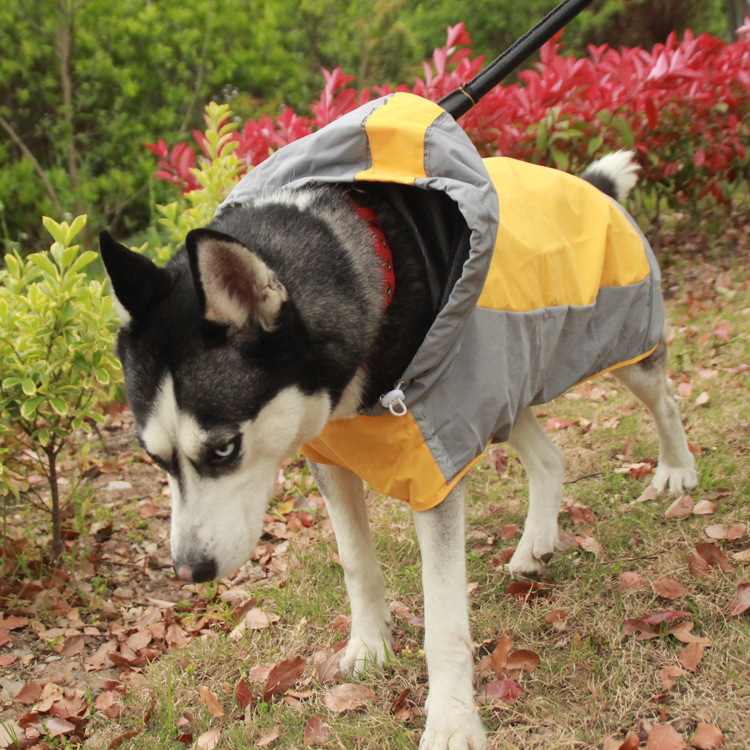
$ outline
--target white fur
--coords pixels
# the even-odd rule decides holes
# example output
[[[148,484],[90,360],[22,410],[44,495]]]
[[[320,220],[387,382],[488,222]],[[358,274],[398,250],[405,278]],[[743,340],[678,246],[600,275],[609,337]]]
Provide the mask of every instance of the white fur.
[[[279,463],[301,444],[318,435],[330,415],[330,399],[326,394],[306,395],[296,388],[283,389],[263,408],[256,418],[242,425],[242,461],[236,471],[216,478],[201,475],[192,463],[198,459],[209,436],[198,424],[194,417],[180,409],[175,397],[173,379],[168,374],[162,384],[151,415],[140,437],[149,452],[168,461],[175,455],[180,467],[180,482],[170,475],[172,500],[171,544],[173,558],[178,569],[197,559],[208,558],[216,563],[218,577],[232,573],[249,558],[262,532],[263,517],[273,488]]]
[[[542,569],[544,562],[549,560],[559,542],[557,519],[562,500],[562,487],[565,458],[539,424],[531,410],[526,409],[516,424],[509,439],[509,444],[516,450],[527,474],[529,482],[529,501],[528,512],[521,539],[508,566],[509,571],[514,574],[525,574],[538,572]]]
[[[592,164],[586,169],[584,174],[600,172],[606,175],[615,182],[616,190],[616,199],[620,202],[624,201],[637,183],[640,166],[634,161],[635,153],[630,150],[620,150],[606,155]]]

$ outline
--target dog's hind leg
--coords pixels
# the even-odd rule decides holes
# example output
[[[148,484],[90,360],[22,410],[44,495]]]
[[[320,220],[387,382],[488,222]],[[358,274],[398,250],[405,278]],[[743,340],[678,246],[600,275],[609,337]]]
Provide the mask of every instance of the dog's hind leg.
[[[351,630],[348,644],[340,662],[341,670],[356,675],[365,670],[368,665],[385,663],[392,653],[392,641],[390,615],[385,599],[384,579],[375,552],[370,532],[362,480],[349,469],[309,462],[312,473],[325,500],[336,538],[351,606]]]
[[[508,565],[509,571],[515,575],[538,573],[550,559],[559,541],[557,520],[562,500],[562,488],[565,460],[563,455],[544,430],[530,409],[526,409],[514,427],[508,441],[518,455],[527,474],[529,482],[529,507],[522,537]]]
[[[473,673],[472,643],[469,631],[464,532],[464,484],[462,480],[438,506],[426,511],[415,511],[413,515],[422,557],[425,619],[425,650],[429,682],[426,726],[419,746],[421,750],[480,750],[485,747],[485,731],[474,704],[472,679]]]
[[[616,369],[614,373],[647,407],[653,416],[659,439],[659,459],[657,468],[651,485],[660,493],[667,487],[671,491],[679,493],[694,488],[698,482],[693,456],[688,447],[687,441],[679,413],[666,373],[667,345],[662,341],[655,350],[646,358],[637,363]]]

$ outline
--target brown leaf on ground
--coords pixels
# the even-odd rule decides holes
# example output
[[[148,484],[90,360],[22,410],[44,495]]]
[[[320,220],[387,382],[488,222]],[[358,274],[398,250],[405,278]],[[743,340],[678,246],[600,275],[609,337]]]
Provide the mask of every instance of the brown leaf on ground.
[[[509,635],[504,635],[498,640],[497,644],[490,657],[490,661],[491,667],[496,676],[499,675],[506,665],[510,651],[512,641]]]
[[[718,567],[722,572],[726,572],[730,569],[732,564],[730,559],[717,547],[712,543],[704,542],[696,545],[695,550],[697,554],[701,557],[712,567]]]
[[[510,584],[507,589],[507,593],[523,598],[527,601],[532,600],[536,598],[549,596],[551,593],[551,589],[548,585],[534,581],[515,581]]]
[[[732,554],[732,559],[740,562],[750,562],[750,548]]]
[[[671,665],[661,669],[658,674],[661,681],[662,689],[667,690],[671,689],[676,683],[678,677],[684,676],[687,672],[683,669],[675,665]]]
[[[638,734],[634,732],[628,732],[624,741],[619,738],[611,737],[606,739],[603,744],[603,750],[637,750],[641,746]]]
[[[725,742],[723,735],[716,726],[702,722],[699,723],[690,741],[690,746],[703,750],[714,750],[723,746]]]
[[[750,583],[742,583],[737,586],[736,597],[731,609],[730,614],[732,617],[741,615],[750,608]]]
[[[694,672],[696,671],[699,664],[702,660],[706,646],[701,643],[696,642],[692,642],[687,644],[678,657],[681,665],[689,671]]]
[[[568,625],[567,613],[561,609],[556,609],[547,613],[544,618],[547,623],[551,624],[554,629],[561,632],[567,629]]]
[[[295,657],[293,658],[284,660],[276,664],[269,674],[265,686],[263,700],[269,702],[273,696],[284,692],[295,685],[304,672],[308,661],[303,657]]]
[[[712,645],[710,638],[695,635],[692,631],[695,623],[688,621],[673,624],[669,630],[670,634],[679,640],[684,643],[699,643],[707,647]]]
[[[711,574],[711,567],[706,559],[694,552],[687,556],[688,569],[691,575],[697,579],[701,579]]]
[[[14,699],[14,701],[26,705],[31,705],[40,700],[42,694],[43,684],[36,681],[30,681],[25,684],[17,694]]]
[[[693,514],[698,515],[713,515],[716,510],[716,504],[709,500],[705,499],[700,501],[694,506],[693,510]]]
[[[670,724],[659,724],[653,727],[649,734],[646,746],[646,750],[684,750],[687,746],[683,737]]]
[[[215,693],[213,693],[207,686],[199,686],[198,691],[201,702],[205,705],[208,710],[210,715],[215,718],[219,718],[224,717],[225,713]]]
[[[539,665],[541,660],[540,656],[533,651],[525,649],[518,649],[509,654],[504,668],[511,670],[520,670],[530,672],[534,671]]]
[[[498,532],[498,538],[504,541],[508,541],[514,538],[518,535],[520,531],[520,527],[516,524],[507,524],[500,528]]]
[[[335,713],[341,713],[356,710],[365,706],[367,701],[374,701],[376,698],[375,694],[368,688],[363,685],[354,683],[345,683],[334,687],[324,695],[323,700],[325,706],[331,711]]]
[[[665,517],[668,519],[684,519],[692,514],[694,507],[694,500],[688,495],[682,495],[672,503],[665,513]]]
[[[319,715],[314,715],[307,721],[304,732],[304,743],[307,747],[325,743],[332,728],[325,723]]]
[[[603,556],[604,552],[603,548],[597,540],[590,536],[588,537],[576,537],[576,541],[581,548],[599,558]]]
[[[275,725],[272,730],[267,733],[257,741],[257,747],[266,747],[270,746],[273,742],[279,738],[280,734],[280,725]]]
[[[685,596],[689,593],[687,588],[682,584],[668,577],[664,577],[654,582],[653,586],[656,594],[660,597],[672,600],[680,598]]]

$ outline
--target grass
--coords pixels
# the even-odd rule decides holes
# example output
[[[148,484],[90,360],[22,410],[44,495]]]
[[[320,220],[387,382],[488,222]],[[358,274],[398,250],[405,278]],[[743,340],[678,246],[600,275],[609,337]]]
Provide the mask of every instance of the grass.
[[[515,648],[531,649],[542,658],[537,669],[518,678],[524,691],[514,705],[480,709],[489,733],[489,747],[505,750],[599,748],[605,739],[636,731],[644,739],[651,724],[669,722],[688,739],[700,720],[720,727],[730,748],[750,748],[750,616],[727,617],[738,584],[750,578],[747,563],[735,562],[730,571],[696,579],[689,573],[685,557],[703,540],[708,523],[748,522],[750,515],[750,464],[748,460],[750,361],[750,294],[745,270],[729,271],[723,288],[714,280],[703,297],[678,291],[667,312],[675,327],[670,369],[674,382],[691,384],[679,402],[690,442],[700,445],[700,486],[693,494],[695,501],[720,494],[715,514],[670,521],[663,515],[673,498],[635,503],[647,479],[632,479],[615,469],[658,455],[654,427],[635,398],[611,377],[596,382],[604,391],[594,401],[585,389],[538,410],[542,422],[553,416],[594,421],[589,430],[576,425],[552,434],[568,458],[564,497],[596,513],[594,522],[577,526],[569,512],[561,516],[562,529],[597,540],[603,549],[599,557],[574,546],[556,555],[545,576],[551,596],[527,602],[506,593],[511,580],[495,560],[514,541],[500,542],[497,532],[508,524],[523,524],[527,494],[524,473],[512,454],[508,469],[500,478],[487,457],[472,474],[468,516],[468,554],[472,631],[476,645],[509,634]],[[313,655],[347,636],[332,629],[337,617],[348,610],[341,569],[330,556],[336,545],[325,523],[311,536],[291,539],[287,575],[248,585],[262,609],[279,615],[279,623],[234,641],[221,634],[155,660],[126,692],[119,722],[103,721],[88,747],[102,747],[124,732],[139,731],[120,746],[133,750],[185,748],[179,732],[191,731],[194,739],[212,727],[222,728],[218,746],[224,750],[253,747],[276,726],[279,733],[271,748],[303,748],[306,720],[317,714],[333,728],[324,747],[353,749],[416,748],[424,721],[421,709],[426,695],[426,667],[421,647],[422,629],[398,614],[406,607],[413,615],[422,612],[418,549],[406,507],[373,495],[370,518],[387,581],[387,597],[394,606],[395,660],[385,669],[372,669],[365,681],[376,697],[359,711],[333,715],[322,703],[329,686],[316,683]],[[677,665],[683,644],[670,635],[643,641],[623,634],[623,621],[663,609],[688,610],[696,633],[712,641],[696,671],[679,677],[673,687],[663,687],[660,669]],[[310,661],[296,695],[257,705],[246,720],[233,699],[234,686],[256,666],[302,655]],[[664,575],[685,584],[689,594],[673,602],[657,597],[652,584]],[[214,692],[225,709],[225,717],[213,718],[198,698],[201,685]],[[391,702],[408,687],[409,716],[393,715]],[[620,573],[637,573],[646,581],[642,589],[623,588]],[[567,627],[556,630],[544,617],[553,610],[565,611]],[[719,542],[727,554],[748,547],[748,536],[736,543]],[[729,340],[716,331],[719,318],[733,324]],[[698,396],[705,391],[710,397],[701,405]],[[257,697],[263,684],[253,685]]]

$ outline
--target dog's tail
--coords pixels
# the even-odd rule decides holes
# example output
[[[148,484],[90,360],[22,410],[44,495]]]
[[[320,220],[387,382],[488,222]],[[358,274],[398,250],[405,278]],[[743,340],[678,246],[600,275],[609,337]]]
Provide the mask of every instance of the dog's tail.
[[[607,155],[592,164],[581,174],[582,178],[619,202],[623,202],[636,184],[638,179],[637,174],[640,168],[634,159],[635,155],[633,151],[621,150]]]

